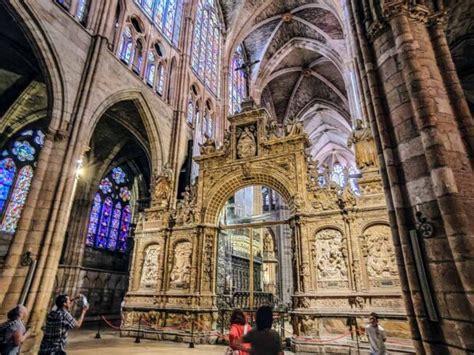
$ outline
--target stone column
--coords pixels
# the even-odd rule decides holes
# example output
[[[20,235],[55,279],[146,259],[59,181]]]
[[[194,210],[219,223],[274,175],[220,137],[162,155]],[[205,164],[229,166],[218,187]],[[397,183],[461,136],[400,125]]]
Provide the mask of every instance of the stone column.
[[[439,15],[422,5],[416,5],[411,1],[398,0],[384,3],[361,1],[351,2],[353,24],[357,34],[358,52],[363,60],[360,77],[365,79],[368,110],[381,162],[402,285],[406,300],[408,313],[418,353],[440,353],[470,349],[474,347],[471,335],[474,331],[470,316],[472,312],[468,298],[474,282],[472,274],[473,247],[472,243],[473,221],[466,218],[474,206],[472,161],[469,155],[469,131],[462,106],[455,102],[444,72],[448,63],[438,53],[443,51],[439,30],[434,37],[430,19]],[[415,206],[434,224],[435,232],[432,238],[421,240],[423,256],[439,321],[428,320],[408,233],[415,228]]]

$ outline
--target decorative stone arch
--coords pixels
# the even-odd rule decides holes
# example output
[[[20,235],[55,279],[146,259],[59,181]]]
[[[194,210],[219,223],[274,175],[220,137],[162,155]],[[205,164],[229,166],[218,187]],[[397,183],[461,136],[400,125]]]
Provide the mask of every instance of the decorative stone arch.
[[[17,19],[17,24],[27,39],[38,61],[45,79],[48,102],[48,115],[50,118],[49,127],[53,130],[66,130],[68,121],[67,117],[63,114],[70,111],[66,107],[67,88],[63,73],[64,71],[58,58],[60,57],[55,48],[46,31],[41,26],[38,20],[41,16],[37,15],[32,7],[22,6],[17,3],[12,4],[6,3],[2,5],[13,18]]]
[[[250,180],[246,179],[241,171],[230,174],[209,192],[209,200],[207,204],[203,206],[204,213],[203,223],[208,224],[217,224],[220,212],[229,198],[236,192],[246,187],[253,186],[266,186],[278,192],[285,200],[292,211],[295,209],[292,198],[297,192],[291,185],[293,184],[277,169],[271,169],[268,171],[255,173]]]
[[[82,135],[83,133],[82,141],[86,143],[90,141],[94,132],[96,125],[108,109],[123,101],[132,101],[138,111],[146,130],[150,145],[151,165],[153,169],[163,166],[165,161],[163,145],[157,122],[151,109],[141,91],[133,90],[124,90],[111,95],[98,106],[92,114],[88,125],[83,130]]]

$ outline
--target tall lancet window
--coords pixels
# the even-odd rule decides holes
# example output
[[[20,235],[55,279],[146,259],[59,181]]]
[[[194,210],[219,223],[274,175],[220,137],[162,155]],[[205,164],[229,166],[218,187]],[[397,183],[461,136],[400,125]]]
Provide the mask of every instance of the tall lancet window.
[[[200,0],[196,14],[191,61],[192,68],[200,79],[209,88],[212,93],[217,94],[219,86],[219,59],[221,40],[221,34],[216,5],[214,0]]]
[[[11,234],[15,233],[31,184],[34,173],[34,169],[40,150],[44,143],[44,133],[38,129],[26,129],[15,136],[1,152],[0,161],[0,214],[1,218],[0,231]]]
[[[90,214],[86,237],[86,245],[99,249],[122,252],[126,252],[131,219],[131,210],[130,206],[132,181],[122,167],[115,167],[107,176],[103,178],[99,184],[97,192],[95,193]]]
[[[184,0],[134,0],[148,17],[152,20],[155,25],[172,44],[176,46],[179,44],[179,39],[181,28]]]
[[[80,22],[84,24],[86,22],[89,9],[89,0],[79,0],[78,2],[76,14],[76,17],[79,21]]]
[[[133,42],[133,38],[131,33],[130,28],[126,27],[123,32],[118,54],[121,60],[127,64],[129,64],[132,56]]]
[[[242,70],[236,70],[241,67],[245,61],[243,49],[240,44],[237,49],[232,58],[229,73],[229,86],[228,90],[229,100],[229,115],[240,112],[240,107],[242,100],[247,96],[246,89],[246,81],[244,73]]]

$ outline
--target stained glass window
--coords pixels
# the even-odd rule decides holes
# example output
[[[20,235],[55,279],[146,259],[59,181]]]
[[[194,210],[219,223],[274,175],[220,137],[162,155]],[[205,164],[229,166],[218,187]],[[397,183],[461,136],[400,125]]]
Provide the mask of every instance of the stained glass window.
[[[238,46],[236,51],[233,56],[231,63],[229,74],[229,86],[228,90],[229,98],[229,114],[233,114],[240,111],[240,106],[242,101],[246,96],[246,81],[243,70],[236,70],[241,67],[245,61],[242,46]]]
[[[166,38],[176,46],[178,45],[180,33],[184,0],[136,0],[136,3],[153,22],[157,28],[161,31]]]
[[[154,85],[155,75],[156,66],[155,63],[155,58],[153,54],[153,53],[150,52],[148,56],[148,60],[146,74],[146,80],[149,85],[152,86]]]
[[[94,199],[93,204],[90,215],[88,229],[86,237],[86,245],[93,246],[94,246],[95,242],[95,236],[97,232],[98,222],[99,224],[99,218],[101,210],[102,201],[101,197],[99,193],[96,193]]]
[[[136,43],[135,50],[135,54],[136,56],[134,61],[133,70],[139,75],[141,70],[143,58],[143,45],[141,41],[139,39]]]
[[[109,231],[109,228],[111,217],[113,202],[111,198],[107,197],[104,202],[102,207],[101,218],[100,216],[99,226],[95,242],[95,246],[99,248],[105,248],[107,244],[107,239]]]
[[[77,19],[81,22],[83,22],[84,21],[87,14],[87,12],[89,4],[88,5],[89,0],[79,0],[77,9],[76,14]]]
[[[133,42],[132,35],[130,29],[126,26],[122,35],[121,44],[119,48],[119,55],[120,59],[124,61],[126,64],[130,63],[132,52]]]
[[[120,184],[125,182],[125,177],[126,175],[124,171],[119,167],[114,167],[112,171],[112,177],[116,184]]]
[[[21,215],[31,183],[33,175],[33,168],[29,165],[22,168],[19,172],[11,198],[8,204],[2,224],[0,228],[3,232],[14,233]]]
[[[131,219],[131,210],[129,205],[127,205],[124,209],[122,214],[120,230],[118,244],[117,246],[119,251],[124,252],[126,251],[127,247],[127,239],[129,235],[129,230]]]
[[[44,134],[41,130],[35,129],[27,129],[18,133],[7,145],[2,151],[3,158],[0,162],[0,230],[7,233],[15,233],[31,184],[34,173],[34,168],[38,154],[44,142]]]
[[[160,63],[158,66],[157,74],[158,74],[156,90],[159,95],[162,96],[164,91],[164,68],[162,64]]]
[[[122,207],[120,203],[121,202],[117,202],[114,209],[108,241],[107,248],[111,250],[115,250],[117,246],[117,242],[119,231],[120,222],[121,216],[121,211]]]
[[[3,212],[3,209],[7,201],[10,194],[10,191],[14,181],[16,171],[16,167],[14,162],[12,158],[7,158],[0,161],[0,213]]]
[[[219,60],[221,36],[216,6],[214,0],[200,0],[196,16],[191,62],[192,67],[197,75],[214,94],[218,94],[219,80]]]
[[[126,251],[131,218],[130,202],[132,195],[130,188],[132,183],[123,167],[118,166],[113,168],[106,177],[101,180],[94,198],[89,218],[89,223],[86,238],[86,245],[100,249],[106,249],[112,251]]]
[[[342,187],[345,185],[345,179],[343,171],[343,167],[338,163],[335,163],[332,170],[331,178],[336,184]]]

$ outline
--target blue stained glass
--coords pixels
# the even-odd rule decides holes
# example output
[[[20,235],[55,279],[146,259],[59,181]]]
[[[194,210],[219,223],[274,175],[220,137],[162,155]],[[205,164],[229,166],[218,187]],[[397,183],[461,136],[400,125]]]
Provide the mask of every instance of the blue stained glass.
[[[103,179],[102,179],[100,183],[99,188],[102,192],[102,193],[107,194],[111,192],[112,192],[112,183],[107,177]]]
[[[78,6],[76,16],[80,22],[81,21],[84,19],[84,16],[88,0],[79,0]]]
[[[86,245],[90,246],[94,246],[95,242],[95,238],[99,221],[101,207],[101,203],[102,201],[99,193],[96,193],[90,215],[89,222],[88,231],[86,237]]]
[[[119,167],[115,167],[112,171],[112,177],[117,184],[120,184],[125,182],[126,173]]]
[[[23,132],[22,131],[21,136],[32,136],[33,134],[33,130],[27,130]]]
[[[11,198],[8,204],[2,224],[0,228],[3,232],[14,233],[20,218],[22,209],[23,209],[31,183],[33,176],[33,169],[30,165],[22,167],[19,172]]]
[[[10,158],[7,158],[0,161],[0,215],[2,214],[4,207],[9,196],[11,187],[15,178],[16,168],[14,161]]]
[[[131,212],[130,207],[128,204],[123,210],[121,221],[119,237],[118,244],[118,250],[125,252],[127,249],[127,242],[129,233],[129,229],[131,218]]]
[[[28,141],[15,141],[12,149],[12,153],[17,156],[18,160],[22,161],[33,161],[36,150],[32,147]]]
[[[101,216],[98,230],[97,237],[95,241],[95,246],[98,248],[105,248],[107,244],[107,238],[109,230],[109,226],[111,219],[113,200],[109,197],[107,197],[103,204]]]
[[[114,209],[109,236],[107,246],[108,249],[112,250],[112,251],[116,249],[120,223],[122,205],[118,202],[117,202]]]
[[[41,146],[43,146],[44,142],[45,135],[42,131],[38,130],[36,132],[36,137],[35,135],[34,141],[35,143]]]
[[[130,29],[126,27],[123,32],[122,37],[119,53],[120,58],[126,63],[128,64],[130,62],[132,51],[132,37]]]
[[[157,93],[161,96],[163,95],[164,87],[164,68],[162,64],[159,64],[158,69],[158,74],[157,85],[156,89]]]
[[[125,202],[129,201],[131,198],[131,191],[125,186],[120,188],[120,192],[119,195],[121,199]]]

